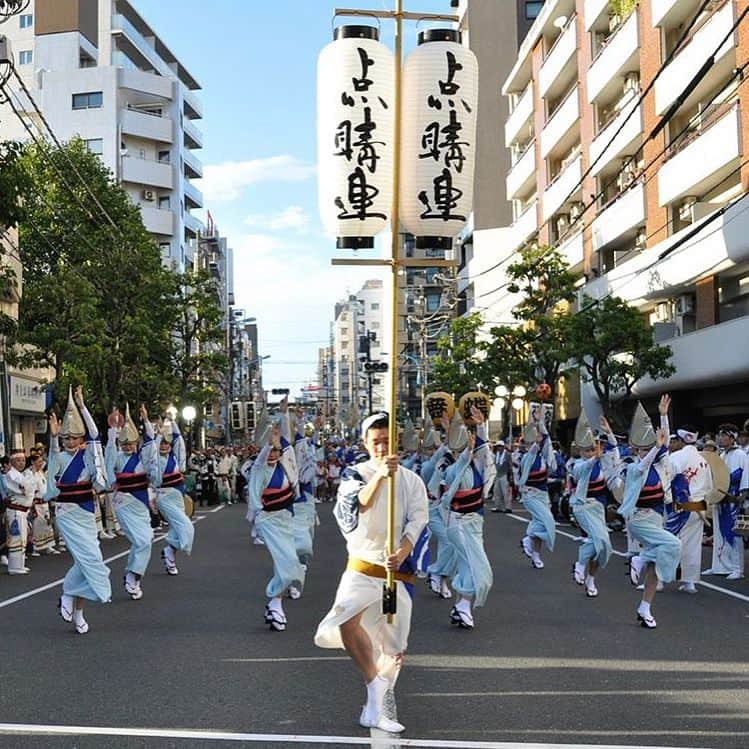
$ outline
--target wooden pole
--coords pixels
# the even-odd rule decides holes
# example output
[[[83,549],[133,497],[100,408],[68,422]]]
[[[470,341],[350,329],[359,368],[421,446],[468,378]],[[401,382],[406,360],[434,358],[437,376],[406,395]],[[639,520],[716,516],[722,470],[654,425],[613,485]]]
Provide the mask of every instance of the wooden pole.
[[[393,174],[394,184],[391,217],[391,302],[392,306],[390,351],[389,356],[390,385],[388,401],[389,421],[389,453],[394,454],[397,450],[397,426],[398,336],[398,323],[399,299],[398,286],[400,221],[399,214],[400,185],[401,105],[402,30],[403,18],[402,0],[396,0],[395,7],[394,82],[395,86],[394,107],[394,155]],[[388,513],[387,554],[392,555],[396,550],[395,527],[395,476],[388,476]],[[383,598],[383,611],[387,616],[388,623],[392,623],[393,616],[396,612],[396,585],[394,573],[388,569]]]

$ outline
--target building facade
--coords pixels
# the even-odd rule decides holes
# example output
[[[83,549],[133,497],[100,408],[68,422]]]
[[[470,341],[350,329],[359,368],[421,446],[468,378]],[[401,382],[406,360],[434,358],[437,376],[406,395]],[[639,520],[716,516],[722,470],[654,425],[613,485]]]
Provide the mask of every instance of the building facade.
[[[556,245],[580,278],[584,293],[595,299],[616,294],[637,307],[654,328],[657,341],[671,345],[676,374],[666,382],[640,382],[636,395],[651,399],[664,390],[677,391],[683,417],[708,426],[728,415],[742,419],[749,416],[748,356],[745,345],[735,345],[749,336],[749,221],[744,204],[749,175],[746,159],[749,131],[743,121],[749,113],[749,88],[740,72],[749,62],[749,22],[739,17],[747,8],[747,0],[716,0],[702,9],[700,0],[643,0],[612,5],[606,0],[547,0],[521,47],[516,61],[503,86],[511,110],[503,129],[513,164],[506,178],[507,197],[512,201],[513,219],[494,263],[511,256],[527,242]],[[511,309],[513,300],[499,290],[492,301],[497,308]],[[502,286],[501,267],[491,285]]]
[[[97,153],[141,210],[144,224],[160,247],[163,261],[181,270],[191,265],[190,249],[203,224],[190,211],[204,207],[202,195],[192,180],[202,178],[202,166],[196,153],[202,146],[202,135],[195,122],[202,118],[202,108],[196,93],[201,86],[128,0],[32,0],[27,11],[3,24],[3,32],[10,40],[15,66],[48,123],[62,142],[79,135],[93,153]],[[7,105],[0,107],[0,138],[26,140],[28,135]],[[15,103],[35,127],[42,126],[34,109],[21,90],[17,92]]]

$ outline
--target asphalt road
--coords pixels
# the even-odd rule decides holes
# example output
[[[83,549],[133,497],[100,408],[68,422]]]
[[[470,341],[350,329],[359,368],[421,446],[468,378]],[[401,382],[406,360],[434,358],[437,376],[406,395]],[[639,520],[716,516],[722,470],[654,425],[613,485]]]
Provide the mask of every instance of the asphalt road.
[[[192,748],[242,745],[275,747],[294,743],[275,739],[280,735],[311,737],[293,746],[343,746],[330,737],[368,737],[356,722],[365,691],[344,653],[316,649],[311,640],[317,624],[330,606],[346,554],[328,505],[321,505],[316,552],[303,599],[284,604],[290,622],[286,633],[270,633],[263,624],[264,588],[271,571],[266,549],[251,545],[242,505],[199,516],[193,557],[179,560],[180,576],[165,575],[155,550],[142,601],[131,602],[121,586],[125,557],[112,561],[113,603],[88,607],[89,635],[79,637],[56,614],[59,584],[15,602],[13,598],[61,579],[67,569],[68,557],[31,559],[32,575],[0,578],[0,624],[2,635],[0,721],[35,734],[0,732],[0,747],[93,748],[107,747]],[[476,628],[470,632],[449,626],[450,603],[433,597],[419,582],[409,652],[398,686],[398,710],[409,737],[427,742],[402,745],[467,747],[474,741],[488,746],[603,745],[748,749],[749,744],[749,583],[708,579],[742,598],[704,587],[693,597],[669,589],[655,598],[656,631],[643,630],[634,620],[639,594],[629,585],[623,558],[617,556],[598,578],[600,597],[588,600],[568,574],[578,544],[562,535],[542,571],[534,570],[517,546],[524,527],[520,511],[515,516],[486,514],[485,541],[496,580],[486,607],[476,612]],[[33,726],[43,725],[162,730],[159,736],[41,736]],[[106,559],[127,550],[122,539],[102,543]],[[172,734],[179,729],[209,732],[182,738]],[[614,535],[615,546],[623,550],[623,535]],[[561,530],[574,537],[574,527]]]

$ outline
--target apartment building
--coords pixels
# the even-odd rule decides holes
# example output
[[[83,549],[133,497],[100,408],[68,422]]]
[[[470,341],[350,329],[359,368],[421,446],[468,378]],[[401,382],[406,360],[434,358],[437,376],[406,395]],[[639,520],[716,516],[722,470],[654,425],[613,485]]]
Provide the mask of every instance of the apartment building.
[[[654,327],[657,340],[671,346],[677,373],[666,382],[641,382],[636,395],[651,399],[664,389],[675,391],[684,416],[706,425],[728,416],[746,418],[749,414],[746,346],[735,343],[749,339],[749,218],[743,196],[749,183],[746,160],[749,132],[742,124],[749,111],[749,88],[739,71],[749,62],[749,19],[738,20],[747,7],[747,0],[716,0],[703,7],[703,0],[620,0],[547,0],[523,43],[514,66],[502,87],[512,109],[505,123],[505,138],[513,163],[505,181],[514,212],[503,255],[510,256],[528,242],[557,245],[581,278],[582,292],[594,298],[617,294],[636,306]],[[500,290],[492,301],[497,308],[512,308],[512,300]],[[492,282],[499,287],[503,281],[500,267]]]
[[[368,391],[369,381],[364,369],[364,363],[367,358],[366,347],[369,346],[369,360],[383,361],[382,351],[386,350],[383,338],[386,331],[383,325],[383,282],[379,279],[367,280],[358,292],[336,304],[333,331],[334,366],[333,371],[333,391],[340,421],[346,425],[349,412],[355,406],[362,413],[368,409]],[[386,377],[374,374],[372,378],[372,410],[384,409],[386,397],[385,383]],[[325,364],[321,358],[320,369],[323,375],[321,382],[325,380]]]
[[[63,141],[79,135],[93,153],[98,154],[141,210],[145,226],[160,247],[163,260],[181,270],[190,265],[190,242],[196,239],[203,224],[190,212],[203,207],[203,196],[192,180],[202,178],[202,165],[196,153],[202,146],[202,136],[196,124],[203,114],[197,94],[201,86],[129,0],[33,0],[25,12],[3,24],[3,32],[10,41],[16,67],[54,132]],[[7,105],[0,107],[0,138],[26,140],[28,135]],[[41,124],[22,92],[17,92],[17,104],[36,126]]]
[[[222,312],[221,326],[224,333],[222,341],[210,344],[216,352],[224,352],[231,362],[232,350],[232,313],[230,307],[230,293],[233,283],[229,270],[233,265],[233,250],[228,244],[228,239],[220,234],[218,227],[209,216],[205,230],[198,232],[197,238],[190,246],[194,267],[209,272],[216,282],[216,301]],[[231,368],[225,380],[216,387],[216,400],[206,405],[204,411],[205,438],[209,443],[223,444],[228,436],[228,418],[232,389],[232,374]]]
[[[481,310],[489,324],[501,324],[511,319],[512,300],[501,298],[498,306],[492,289],[504,282],[500,272],[488,270],[510,252],[507,248],[514,216],[512,204],[507,193],[506,176],[512,165],[512,155],[505,145],[503,131],[510,112],[508,98],[499,95],[504,81],[516,62],[519,47],[545,4],[543,0],[518,0],[503,2],[492,0],[452,0],[451,6],[457,9],[463,41],[476,55],[480,69],[473,214],[470,224],[457,244],[459,273],[458,288],[460,295],[458,314]]]

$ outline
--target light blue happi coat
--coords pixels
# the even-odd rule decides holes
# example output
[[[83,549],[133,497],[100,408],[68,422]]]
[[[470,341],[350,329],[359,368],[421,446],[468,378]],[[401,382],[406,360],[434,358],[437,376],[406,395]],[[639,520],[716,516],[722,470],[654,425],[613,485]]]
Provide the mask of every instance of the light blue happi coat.
[[[639,555],[644,562],[654,564],[657,578],[664,583],[672,582],[675,578],[681,552],[681,540],[665,529],[663,515],[651,508],[637,508],[637,502],[644,487],[661,484],[666,491],[668,484],[667,477],[661,475],[656,466],[668,454],[665,446],[657,447],[651,449],[647,456],[627,466],[624,488],[624,497],[619,512],[626,520],[629,532],[643,547]]]
[[[473,599],[475,608],[483,606],[493,583],[493,573],[484,548],[483,539],[484,510],[462,514],[449,510],[452,499],[458,490],[478,489],[483,490],[483,474],[482,469],[485,464],[486,437],[485,426],[481,424],[477,429],[476,445],[473,451],[466,448],[455,463],[446,471],[446,479],[449,484],[441,499],[443,508],[449,513],[446,528],[447,537],[454,547],[456,556],[456,571],[452,579],[452,586],[459,594]]]
[[[74,562],[63,581],[63,594],[94,601],[109,602],[111,598],[110,570],[104,563],[97,535],[94,500],[79,504],[65,502],[56,504],[56,525],[65,542]],[[56,482],[67,484],[90,481],[100,490],[105,487],[104,464],[101,444],[98,439],[98,431],[86,408],[80,409],[87,429],[85,447],[73,453],[61,452],[58,437],[50,437],[49,457],[47,470],[49,479],[45,499],[52,502],[60,493]]]
[[[580,547],[578,553],[578,564],[585,565],[590,560],[594,560],[601,568],[606,566],[612,553],[612,548],[605,516],[605,510],[603,504],[594,497],[587,497],[589,481],[598,479],[601,474],[601,462],[597,456],[587,460],[579,459],[572,465],[572,475],[576,483],[576,489],[570,501],[570,507],[579,526],[587,535]]]
[[[153,463],[156,459],[152,427],[147,424],[142,447],[132,454],[127,454],[117,448],[117,429],[110,428],[108,441],[104,453],[108,488],[114,492],[113,499],[114,511],[122,529],[131,544],[126,566],[127,570],[139,575],[144,575],[151,558],[153,535],[148,499],[148,489],[138,490],[133,493],[116,490],[117,479],[116,474],[147,474],[147,466]]]
[[[260,451],[250,471],[248,491],[249,508],[254,517],[255,526],[258,534],[265,544],[271,556],[273,564],[273,575],[266,587],[266,595],[270,598],[282,596],[292,585],[302,590],[305,579],[305,570],[297,555],[292,511],[285,509],[269,511],[263,509],[262,500],[263,491],[268,488],[279,489],[292,484],[281,461],[291,448],[285,438],[281,437],[282,459],[274,466],[269,466],[267,462],[271,446],[267,445]]]
[[[313,557],[313,548],[317,515],[315,504],[316,465],[315,450],[313,442],[298,431],[295,435],[294,449],[296,461],[298,482],[295,490],[296,496],[294,503],[293,525],[295,544],[299,561],[307,566]]]
[[[158,450],[163,437],[160,433],[155,440],[155,458],[150,462],[148,472],[152,487],[156,490],[156,501],[158,509],[168,522],[169,528],[166,538],[167,543],[175,549],[189,555],[192,549],[195,531],[194,526],[185,513],[183,487],[162,487],[163,475],[184,471],[186,462],[184,441],[179,431],[177,424],[173,422],[173,430],[171,440],[171,451],[165,456]]]
[[[449,513],[445,508],[440,500],[443,483],[446,483],[445,474],[448,464],[445,458],[449,452],[447,445],[442,444],[428,460],[422,463],[421,477],[427,487],[429,503],[428,528],[437,545],[436,559],[428,565],[426,572],[430,575],[452,578],[457,572],[457,558],[455,548],[447,534],[446,520]]]
[[[550,509],[550,502],[547,490],[525,485],[532,472],[544,470],[549,471],[555,464],[556,460],[549,436],[545,434],[541,445],[536,441],[528,450],[522,460],[519,484],[522,488],[521,501],[531,518],[526,530],[526,536],[540,539],[550,551],[554,549],[556,525]]]

